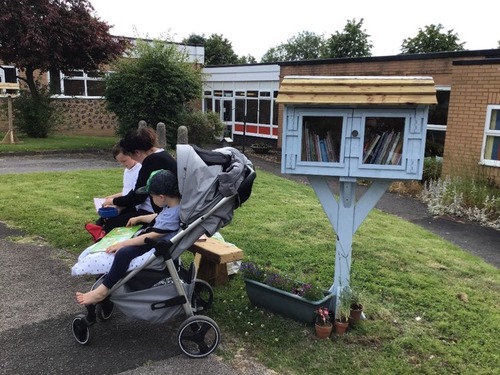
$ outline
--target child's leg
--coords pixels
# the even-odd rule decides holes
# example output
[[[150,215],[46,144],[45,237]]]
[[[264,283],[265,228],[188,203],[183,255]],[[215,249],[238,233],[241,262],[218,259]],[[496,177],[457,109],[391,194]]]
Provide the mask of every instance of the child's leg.
[[[95,304],[105,299],[108,294],[110,289],[122,278],[125,276],[131,261],[135,258],[145,253],[151,249],[151,245],[145,245],[141,246],[130,246],[119,249],[115,254],[114,260],[108,273],[103,279],[102,284],[95,289],[87,293],[76,292],[76,298],[81,305]]]
[[[151,245],[144,245],[140,246],[130,246],[124,247],[118,250],[115,254],[114,260],[108,273],[103,279],[103,284],[110,289],[121,279],[125,276],[129,267],[131,261],[135,258],[143,254],[151,249]]]
[[[97,303],[105,299],[108,294],[109,290],[104,284],[101,284],[95,289],[89,292],[85,293],[77,292],[76,294],[76,298],[79,304],[84,305],[96,304]]]

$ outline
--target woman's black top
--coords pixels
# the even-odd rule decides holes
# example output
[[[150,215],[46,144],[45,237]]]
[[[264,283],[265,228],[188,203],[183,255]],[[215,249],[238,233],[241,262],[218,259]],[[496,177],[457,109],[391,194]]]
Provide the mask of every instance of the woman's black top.
[[[160,151],[149,155],[144,159],[140,170],[138,176],[134,190],[130,191],[127,195],[119,197],[113,199],[113,204],[122,207],[129,207],[138,205],[144,202],[149,195],[143,194],[136,194],[135,190],[146,185],[148,179],[152,172],[161,169],[169,170],[177,176],[177,162],[167,151]],[[163,209],[155,205],[151,199],[152,207],[157,214]]]

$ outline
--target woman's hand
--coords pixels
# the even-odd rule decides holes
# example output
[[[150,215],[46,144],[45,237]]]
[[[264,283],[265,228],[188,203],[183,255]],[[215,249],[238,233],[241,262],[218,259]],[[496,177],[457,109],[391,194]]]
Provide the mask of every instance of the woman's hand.
[[[103,207],[112,206],[113,204],[113,198],[109,197],[106,197],[104,200],[103,204],[102,205]]]

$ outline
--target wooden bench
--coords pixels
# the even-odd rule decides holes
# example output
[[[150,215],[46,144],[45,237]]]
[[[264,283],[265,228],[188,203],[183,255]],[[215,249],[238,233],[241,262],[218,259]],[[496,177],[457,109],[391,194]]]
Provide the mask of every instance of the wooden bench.
[[[227,269],[227,263],[233,262],[243,259],[243,251],[235,246],[212,238],[208,238],[205,240],[199,240],[194,243],[189,250],[195,254],[195,263],[197,267],[197,277],[208,282],[213,285],[219,285],[227,283],[229,279],[229,275]]]

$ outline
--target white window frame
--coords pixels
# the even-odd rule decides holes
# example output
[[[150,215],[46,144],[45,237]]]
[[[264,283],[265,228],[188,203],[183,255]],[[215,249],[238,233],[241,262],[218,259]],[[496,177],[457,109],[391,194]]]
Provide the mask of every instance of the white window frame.
[[[490,125],[493,111],[498,111],[497,116],[500,116],[500,105],[488,105],[483,137],[483,141],[482,145],[481,152],[480,164],[488,166],[500,167],[500,160],[485,159],[486,146],[486,142],[488,137],[496,137],[500,138],[500,130],[491,130]]]
[[[88,99],[104,98],[104,95],[100,96],[92,96],[88,95],[88,87],[87,82],[92,81],[103,81],[106,79],[103,77],[89,77],[86,71],[79,69],[75,69],[74,72],[83,72],[83,76],[69,76],[65,75],[62,71],[59,71],[59,77],[53,77],[56,79],[59,79],[60,83],[61,94],[54,95],[55,97],[64,98],[90,98]],[[84,90],[84,95],[65,95],[65,89],[64,84],[65,80],[83,81]],[[101,72],[105,74],[103,75],[107,75],[111,72],[107,71],[105,72]],[[50,81],[54,78],[50,76]]]
[[[6,82],[5,73],[4,69],[1,69],[0,67],[0,82],[3,83],[18,83],[18,80],[17,77],[15,82]],[[6,89],[0,89],[0,97],[5,97],[12,94],[9,93],[8,94]],[[16,78],[18,75],[18,70],[15,66],[9,65],[0,65],[3,68],[11,68],[15,69]],[[17,93],[19,92],[17,91],[16,91]]]

